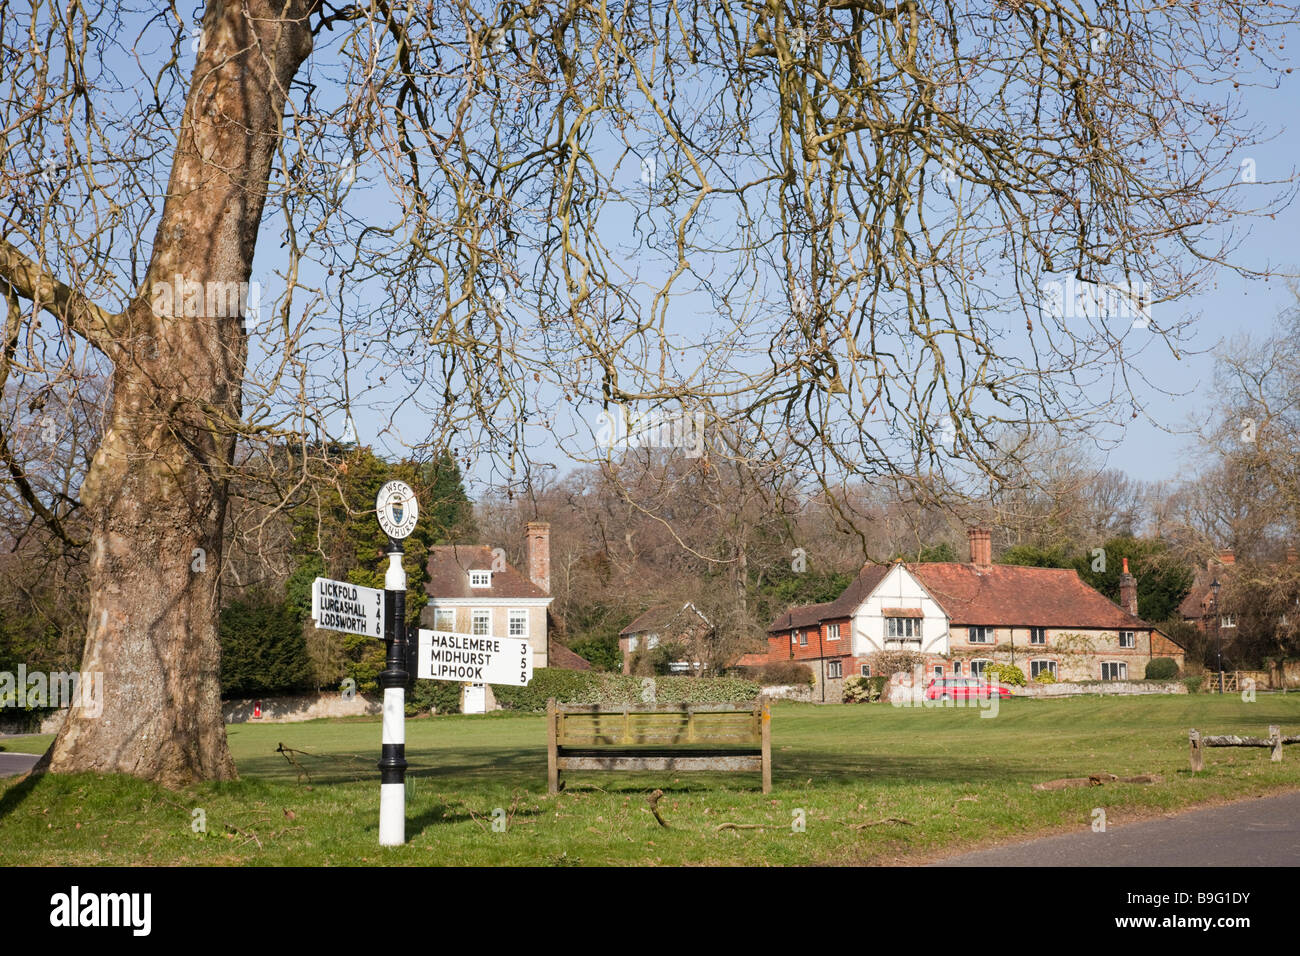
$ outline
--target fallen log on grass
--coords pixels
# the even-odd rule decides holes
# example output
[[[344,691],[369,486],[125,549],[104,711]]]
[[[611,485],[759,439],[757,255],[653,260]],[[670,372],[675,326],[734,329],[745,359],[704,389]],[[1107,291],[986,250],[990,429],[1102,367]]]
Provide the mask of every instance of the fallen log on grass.
[[[1036,791],[1052,791],[1080,787],[1102,786],[1107,783],[1117,782],[1123,783],[1153,784],[1162,782],[1163,778],[1158,774],[1143,774],[1127,777],[1122,777],[1106,772],[1092,774],[1087,777],[1062,778],[1032,785],[1032,789]]]

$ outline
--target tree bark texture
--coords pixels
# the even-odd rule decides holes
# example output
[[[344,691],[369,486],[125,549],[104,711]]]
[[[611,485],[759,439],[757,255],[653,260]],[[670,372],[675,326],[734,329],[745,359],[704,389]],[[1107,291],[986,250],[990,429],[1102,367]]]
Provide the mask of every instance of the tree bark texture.
[[[73,709],[45,758],[51,772],[123,772],[172,786],[236,776],[221,717],[218,626],[222,535],[247,351],[240,303],[214,301],[209,290],[228,290],[248,281],[290,81],[311,50],[310,3],[249,0],[242,4],[209,3],[145,286],[97,345],[114,361],[113,401],[103,440],[82,487],[82,502],[92,517],[90,610],[82,673],[103,675],[102,714],[82,706]]]

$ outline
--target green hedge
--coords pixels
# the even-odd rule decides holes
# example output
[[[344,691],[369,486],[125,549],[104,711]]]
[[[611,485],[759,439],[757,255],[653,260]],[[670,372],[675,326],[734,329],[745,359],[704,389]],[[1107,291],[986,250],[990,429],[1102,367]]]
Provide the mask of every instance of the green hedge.
[[[429,713],[432,708],[438,715],[457,714],[461,712],[461,698],[463,685],[457,682],[418,679],[413,681],[405,697],[405,712],[407,716],[415,716]]]
[[[1176,660],[1166,657],[1152,659],[1145,667],[1145,678],[1149,680],[1168,680],[1176,678],[1180,672]]]
[[[1017,666],[1007,663],[992,662],[986,665],[984,671],[985,679],[1010,686],[1026,686],[1026,680],[1024,672]]]
[[[532,682],[526,687],[491,685],[497,702],[505,710],[527,712],[544,712],[549,698],[565,703],[608,704],[636,703],[648,700],[666,703],[703,703],[754,700],[759,696],[760,686],[753,681],[737,678],[699,678],[676,676],[648,678],[607,673],[546,668],[535,670]]]
[[[721,677],[717,678],[699,678],[676,676],[655,678],[655,700],[666,703],[715,703],[737,701],[756,700],[762,691],[760,685],[753,681],[740,678]]]

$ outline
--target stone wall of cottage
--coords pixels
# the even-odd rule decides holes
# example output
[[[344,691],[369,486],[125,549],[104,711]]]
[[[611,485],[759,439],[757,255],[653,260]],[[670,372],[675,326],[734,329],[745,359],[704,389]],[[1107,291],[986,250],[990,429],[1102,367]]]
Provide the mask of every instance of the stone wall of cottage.
[[[945,657],[932,656],[927,659],[926,677],[972,676],[972,662],[989,661],[1015,664],[1031,678],[1035,662],[1054,663],[1057,681],[1103,680],[1103,663],[1125,665],[1118,679],[1143,679],[1146,665],[1152,658],[1151,630],[1129,630],[1132,646],[1123,646],[1119,629],[1045,628],[1042,643],[1032,643],[1031,628],[991,628],[987,642],[972,640],[972,628],[955,626],[950,629],[949,654]]]
[[[1182,667],[1182,655],[1175,656],[1168,648],[1175,646],[1157,635],[1153,654],[1153,632],[1147,629],[1131,630],[1133,647],[1122,646],[1119,629],[1046,628],[1041,645],[1032,643],[1031,628],[992,627],[988,643],[971,640],[971,628],[954,626],[949,630],[947,654],[925,654],[924,679],[974,676],[973,662],[1014,663],[1030,678],[1034,662],[1054,663],[1057,681],[1094,681],[1103,679],[1103,663],[1125,665],[1113,679],[1143,680],[1146,666],[1153,656],[1170,656]],[[841,640],[829,640],[829,622],[769,635],[768,660],[773,662],[785,660],[806,663],[813,671],[815,680],[813,700],[821,700],[822,661],[839,663],[840,677],[827,677],[827,700],[840,695],[843,678],[853,675],[875,676],[875,663],[872,652],[853,654],[851,643],[842,639],[849,631],[847,618],[841,622]]]

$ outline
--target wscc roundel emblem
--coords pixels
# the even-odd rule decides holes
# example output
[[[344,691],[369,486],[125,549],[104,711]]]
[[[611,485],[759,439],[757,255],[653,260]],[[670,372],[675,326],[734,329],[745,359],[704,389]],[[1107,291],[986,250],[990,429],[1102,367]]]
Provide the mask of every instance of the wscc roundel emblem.
[[[376,498],[376,512],[381,529],[392,539],[402,539],[410,535],[414,529],[418,518],[418,505],[414,492],[409,485],[399,481],[390,481],[381,488]]]

